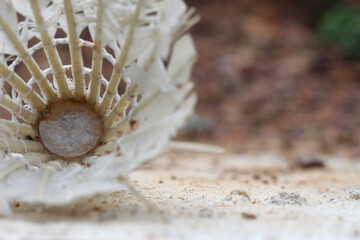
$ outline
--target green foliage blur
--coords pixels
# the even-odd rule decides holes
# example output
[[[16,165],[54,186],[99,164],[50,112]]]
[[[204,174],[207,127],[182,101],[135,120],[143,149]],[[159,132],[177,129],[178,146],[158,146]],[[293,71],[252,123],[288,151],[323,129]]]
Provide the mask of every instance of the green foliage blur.
[[[341,2],[334,5],[334,6],[324,13],[324,15],[320,21],[318,29],[318,33],[319,41],[322,46],[335,46],[340,49],[344,56],[355,59],[360,60],[360,10],[355,8],[346,2]]]

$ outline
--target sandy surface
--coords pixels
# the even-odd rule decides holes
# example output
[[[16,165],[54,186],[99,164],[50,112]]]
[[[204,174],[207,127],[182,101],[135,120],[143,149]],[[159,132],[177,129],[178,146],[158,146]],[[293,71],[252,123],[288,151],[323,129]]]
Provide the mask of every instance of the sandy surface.
[[[14,204],[15,215],[11,218],[0,218],[0,239],[271,239],[360,239],[360,187],[360,161],[348,160],[338,157],[322,157],[326,162],[326,167],[305,170],[291,168],[286,160],[275,154],[268,153],[260,155],[219,155],[171,153],[163,156],[131,174],[130,179],[136,188],[142,192],[144,196],[157,206],[158,210],[150,211],[134,195],[124,192],[98,196],[89,200],[83,200],[71,205],[60,208]]]

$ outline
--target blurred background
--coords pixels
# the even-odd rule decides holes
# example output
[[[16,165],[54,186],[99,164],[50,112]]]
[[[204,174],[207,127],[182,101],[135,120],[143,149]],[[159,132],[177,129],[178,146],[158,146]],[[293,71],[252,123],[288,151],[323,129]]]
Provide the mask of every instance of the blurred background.
[[[222,0],[186,0],[187,4],[195,7],[202,19],[191,31],[195,41],[199,56],[193,75],[199,100],[196,111],[197,115],[191,119],[181,134],[180,139],[208,142],[222,145],[235,152],[277,150],[286,153],[293,153],[298,151],[331,154],[338,153],[346,153],[353,157],[360,157],[360,1],[316,0],[293,1],[289,0]]]

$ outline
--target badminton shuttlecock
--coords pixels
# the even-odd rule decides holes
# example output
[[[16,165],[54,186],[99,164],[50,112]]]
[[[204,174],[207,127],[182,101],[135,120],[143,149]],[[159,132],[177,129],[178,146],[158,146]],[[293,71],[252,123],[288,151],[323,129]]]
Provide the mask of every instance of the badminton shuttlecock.
[[[9,202],[14,201],[60,205],[68,203],[78,198],[105,192],[124,190],[126,186],[119,178],[162,152],[171,138],[193,110],[196,100],[189,77],[196,55],[191,36],[183,34],[197,19],[192,9],[188,10],[182,0],[0,0],[0,73],[1,79],[0,102],[3,112],[0,122],[0,211],[4,214],[9,213]],[[91,53],[91,66],[86,67],[84,63],[84,51]],[[87,32],[91,34],[89,38],[81,37]]]

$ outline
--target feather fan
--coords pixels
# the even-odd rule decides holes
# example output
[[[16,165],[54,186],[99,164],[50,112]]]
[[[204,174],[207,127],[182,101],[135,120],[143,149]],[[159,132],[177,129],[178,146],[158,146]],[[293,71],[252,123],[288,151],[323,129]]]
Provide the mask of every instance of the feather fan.
[[[100,193],[126,189],[128,185],[121,180],[123,176],[164,151],[171,138],[192,112],[196,101],[193,85],[189,80],[191,69],[197,55],[191,37],[183,33],[199,19],[191,8],[189,11],[182,0],[0,0],[0,106],[3,113],[0,125],[0,214],[10,214],[9,202],[14,201],[59,205],[66,204],[80,197],[87,197]],[[91,67],[85,65],[84,51],[91,52]],[[32,76],[27,78],[26,71]],[[86,31],[90,37],[86,38]]]

